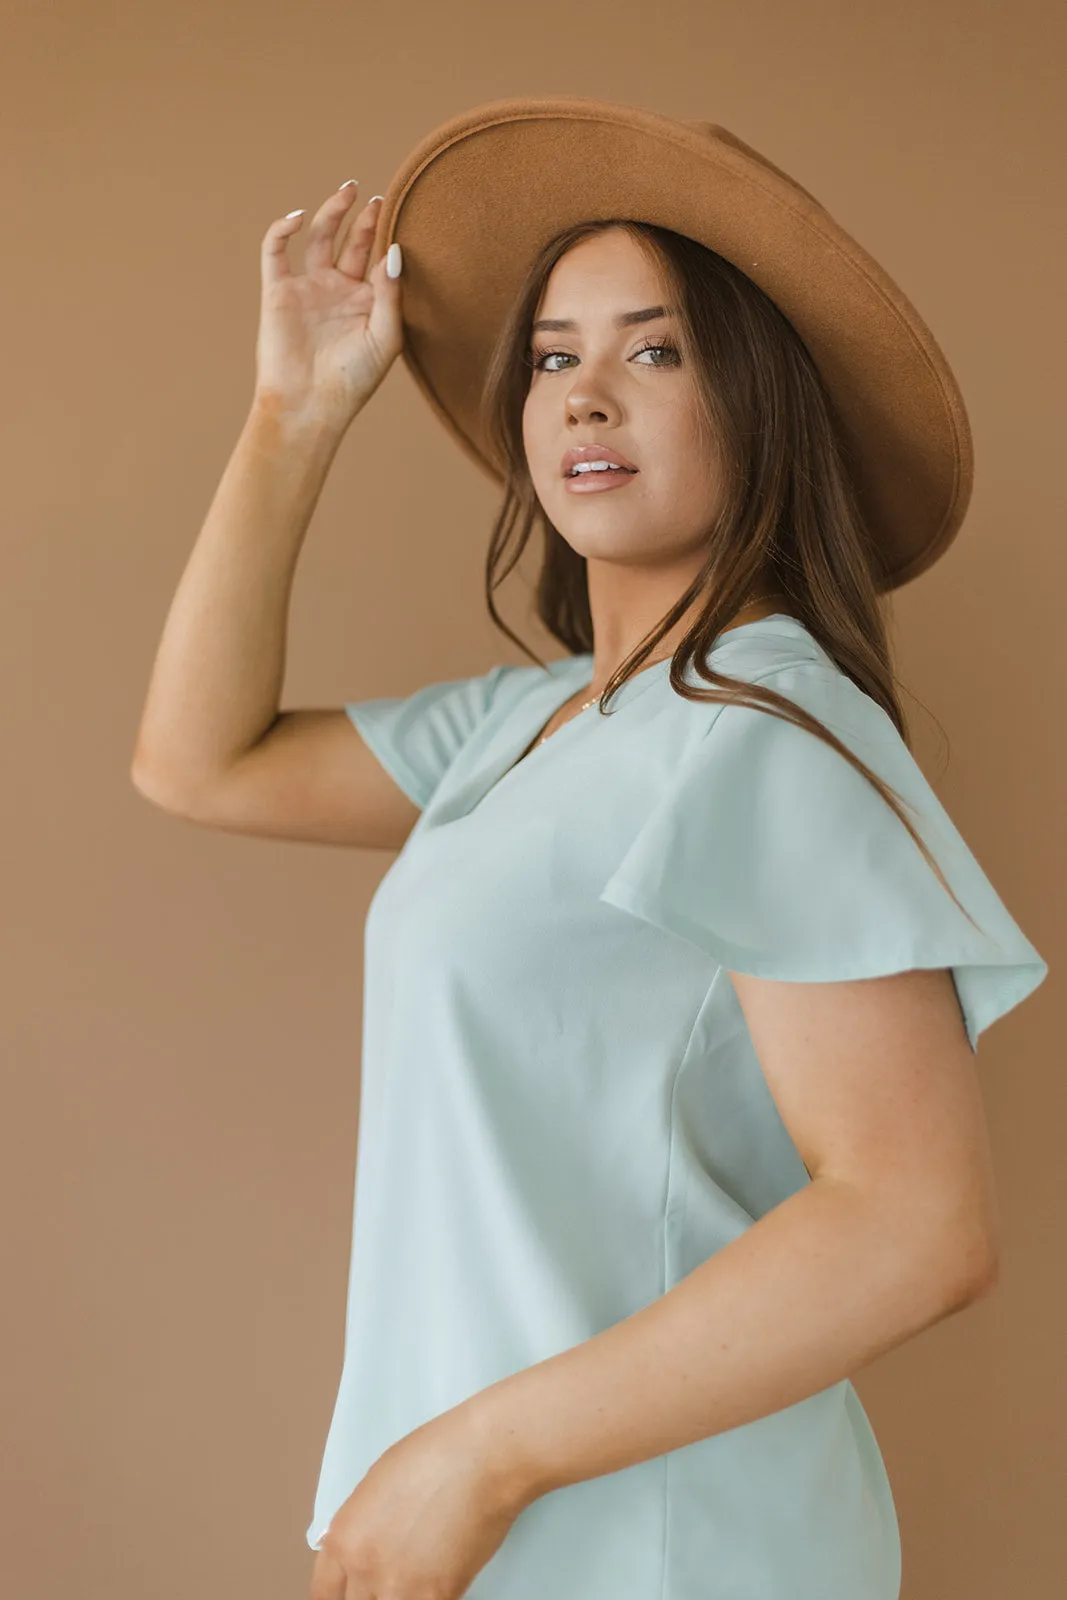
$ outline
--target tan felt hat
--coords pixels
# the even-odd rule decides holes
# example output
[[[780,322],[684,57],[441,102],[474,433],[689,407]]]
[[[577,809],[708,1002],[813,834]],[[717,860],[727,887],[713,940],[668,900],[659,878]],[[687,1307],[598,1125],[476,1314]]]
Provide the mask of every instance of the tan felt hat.
[[[900,288],[802,185],[722,126],[582,96],[495,99],[453,117],[425,136],[402,162],[383,195],[372,258],[375,263],[395,239],[403,249],[405,363],[438,416],[469,456],[498,483],[504,476],[479,428],[478,405],[489,353],[530,260],[553,233],[578,221],[623,217],[653,223],[699,241],[728,259],[768,295],[799,332],[824,378],[858,463],[857,493],[866,520],[887,554],[892,589],[919,575],[945,551],[962,523],[974,482],[971,432],[960,389],[930,330]]]

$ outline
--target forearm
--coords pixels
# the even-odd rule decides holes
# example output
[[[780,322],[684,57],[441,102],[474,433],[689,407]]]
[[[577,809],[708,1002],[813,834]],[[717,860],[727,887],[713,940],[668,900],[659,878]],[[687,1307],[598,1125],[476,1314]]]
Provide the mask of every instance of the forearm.
[[[198,783],[210,780],[261,737],[275,718],[283,685],[288,607],[298,554],[343,431],[324,421],[288,416],[280,406],[254,402],[222,477],[171,604],[157,653],[136,743],[133,774],[171,795],[192,794]]]
[[[985,1284],[974,1264],[982,1252],[953,1244],[932,1218],[918,1215],[888,1226],[887,1205],[835,1180],[816,1178],[646,1307],[572,1348],[492,1385],[467,1401],[473,1427],[504,1493],[526,1501],[560,1486],[614,1471],[770,1414],[832,1386],[889,1348],[975,1299]]]

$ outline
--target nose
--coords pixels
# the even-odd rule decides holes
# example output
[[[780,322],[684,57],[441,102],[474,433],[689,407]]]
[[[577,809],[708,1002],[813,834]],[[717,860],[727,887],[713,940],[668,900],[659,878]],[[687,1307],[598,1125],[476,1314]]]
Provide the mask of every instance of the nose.
[[[584,372],[567,391],[566,405],[569,416],[580,422],[590,418],[599,421],[607,421],[617,414],[617,408],[606,387]]]
[[[605,423],[608,419],[608,410],[580,400],[576,401],[571,400],[568,407],[569,417],[579,423],[589,419]]]
[[[605,421],[617,416],[618,409],[612,394],[610,383],[604,378],[603,365],[588,355],[573,372],[573,379],[566,391],[565,402],[569,415],[579,422],[589,419]]]

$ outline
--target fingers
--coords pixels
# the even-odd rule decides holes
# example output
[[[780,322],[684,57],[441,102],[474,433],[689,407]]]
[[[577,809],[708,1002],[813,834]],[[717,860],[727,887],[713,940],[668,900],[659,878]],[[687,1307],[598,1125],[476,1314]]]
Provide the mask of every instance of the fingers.
[[[335,242],[341,223],[358,191],[358,180],[351,180],[331,195],[314,215],[308,232],[305,250],[306,269],[336,267],[352,278],[363,279],[375,231],[381,196],[376,196],[358,212],[347,234],[336,263],[334,259]],[[264,236],[261,247],[261,270],[264,283],[293,275],[286,246],[302,225],[305,211],[298,210],[271,223]]]
[[[374,196],[355,217],[344,240],[335,263],[338,270],[355,279],[361,280],[365,277],[368,261],[376,230],[382,196]]]
[[[343,218],[348,212],[358,192],[358,180],[350,180],[329,196],[315,214],[310,225],[305,250],[305,265],[308,270],[322,270],[334,266],[334,250],[337,233]]]
[[[261,273],[263,285],[292,275],[287,253],[288,240],[300,227],[304,212],[299,210],[271,223],[264,236],[261,246]]]

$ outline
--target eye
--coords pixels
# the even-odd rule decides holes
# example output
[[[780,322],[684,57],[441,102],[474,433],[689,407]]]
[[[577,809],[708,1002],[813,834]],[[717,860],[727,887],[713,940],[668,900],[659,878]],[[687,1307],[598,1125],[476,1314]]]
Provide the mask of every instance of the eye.
[[[640,346],[631,359],[633,359],[647,351],[666,352],[671,359],[665,363],[641,363],[657,367],[661,365],[674,366],[680,364],[680,357],[677,347],[668,340],[650,340]],[[541,370],[557,372],[564,369],[557,367],[548,368],[544,365],[550,357],[557,356],[569,357],[573,353],[557,349],[543,349],[535,347],[531,350],[530,363],[534,370]]]
[[[635,356],[649,350],[668,353],[671,358],[666,365],[676,365],[680,363],[680,355],[678,349],[672,342],[664,340],[658,341],[649,340],[635,352]],[[649,363],[657,366],[662,363]]]

